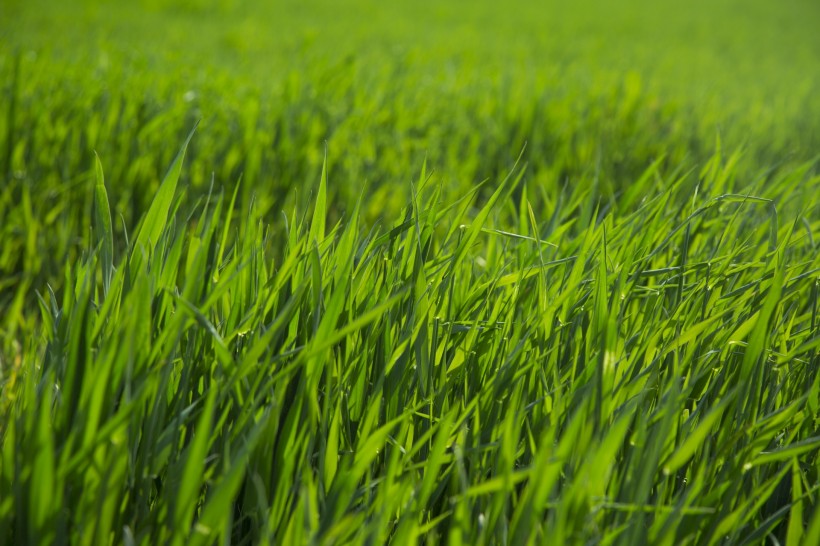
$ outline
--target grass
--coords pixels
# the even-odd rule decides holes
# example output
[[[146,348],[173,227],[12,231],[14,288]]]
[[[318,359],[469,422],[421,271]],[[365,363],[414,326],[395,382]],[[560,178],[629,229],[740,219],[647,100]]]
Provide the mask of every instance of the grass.
[[[327,4],[305,11],[221,2],[144,3],[138,8],[87,2],[39,11],[11,1],[5,8],[19,23],[2,27],[0,127],[0,236],[0,542],[40,544],[436,544],[820,544],[820,375],[820,235],[816,64],[808,48],[770,48],[781,22],[816,45],[803,1],[777,12],[757,1],[722,35],[701,14],[645,10],[638,0],[594,17],[580,8],[496,13],[482,2],[469,10],[398,5],[374,11],[372,27]],[[270,35],[259,29],[278,14],[298,29]],[[487,45],[475,29],[495,21],[504,40]],[[619,35],[629,63],[598,42]],[[61,16],[73,22],[63,35],[50,34]],[[699,46],[686,38],[693,29],[712,38]],[[134,50],[143,31],[157,42]],[[559,14],[553,34],[536,31]],[[691,72],[710,74],[709,82],[690,81]],[[430,25],[417,37],[417,19]],[[728,0],[715,13],[733,12]]]

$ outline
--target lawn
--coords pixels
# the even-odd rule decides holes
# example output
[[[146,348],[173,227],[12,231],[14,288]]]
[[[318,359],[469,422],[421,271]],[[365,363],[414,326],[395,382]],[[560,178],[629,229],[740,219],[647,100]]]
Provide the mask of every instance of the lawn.
[[[785,544],[820,544],[820,35],[820,4],[812,0],[695,0],[679,6],[645,0],[384,2],[189,0],[95,1],[5,0],[0,12],[0,544]]]

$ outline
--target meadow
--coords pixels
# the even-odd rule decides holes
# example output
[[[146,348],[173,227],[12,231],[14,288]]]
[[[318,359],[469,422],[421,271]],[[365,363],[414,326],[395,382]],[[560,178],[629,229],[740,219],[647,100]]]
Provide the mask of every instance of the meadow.
[[[5,0],[0,8],[0,544],[784,544],[820,544],[820,33],[820,5],[812,0],[694,0],[681,6],[647,0],[510,2],[181,0],[101,1]]]

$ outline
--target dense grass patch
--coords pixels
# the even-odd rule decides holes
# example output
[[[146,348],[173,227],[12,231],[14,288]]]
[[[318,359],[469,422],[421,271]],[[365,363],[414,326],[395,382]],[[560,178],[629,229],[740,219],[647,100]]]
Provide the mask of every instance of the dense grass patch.
[[[374,9],[370,26],[336,6],[244,7],[234,2],[143,2],[139,8],[91,2],[39,11],[15,1],[3,7],[19,24],[2,23],[0,146],[0,437],[0,542],[118,544],[546,543],[669,544],[820,543],[819,465],[820,235],[816,63],[807,16],[815,7],[796,0],[778,12],[756,1],[724,32],[694,11],[662,11],[638,1],[591,17],[582,7],[497,11],[481,1],[469,9],[404,3]],[[785,23],[810,45],[771,47]],[[72,21],[63,35],[48,35],[59,16]],[[719,20],[736,8],[727,0],[712,9]]]

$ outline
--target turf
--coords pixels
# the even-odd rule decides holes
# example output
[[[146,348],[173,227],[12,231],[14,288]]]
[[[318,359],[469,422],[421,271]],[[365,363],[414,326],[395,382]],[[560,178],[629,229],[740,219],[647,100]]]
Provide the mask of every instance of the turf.
[[[0,475],[0,544],[820,544],[820,355],[820,168],[820,40],[816,2],[691,2],[684,10],[643,1],[495,5],[489,2],[239,2],[229,1],[57,2],[12,0],[0,6]]]

